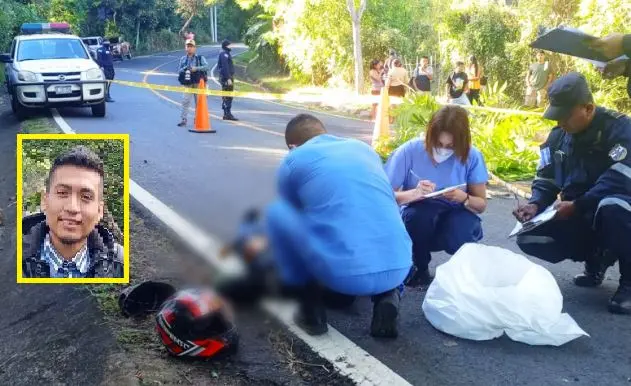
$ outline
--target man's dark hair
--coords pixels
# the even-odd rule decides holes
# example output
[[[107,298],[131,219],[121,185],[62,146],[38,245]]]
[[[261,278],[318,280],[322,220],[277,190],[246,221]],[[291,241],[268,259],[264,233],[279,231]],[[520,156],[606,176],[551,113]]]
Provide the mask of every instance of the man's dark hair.
[[[462,61],[457,61],[456,64],[456,66],[464,66],[464,62]]]
[[[429,57],[427,55],[423,55],[422,57],[421,55],[421,59],[425,59],[429,60]]]
[[[540,49],[536,51],[536,54],[541,54],[545,56],[546,54],[547,53],[543,50]]]
[[[104,167],[102,161],[97,154],[87,147],[82,145],[79,145],[59,155],[54,161],[46,180],[46,192],[50,192],[50,184],[55,171],[62,166],[74,166],[90,170],[98,173],[101,178],[100,191],[102,197],[103,191]]]
[[[300,146],[312,138],[321,134],[326,133],[326,131],[322,122],[314,116],[309,114],[299,114],[289,121],[286,127],[285,136],[286,144]]]

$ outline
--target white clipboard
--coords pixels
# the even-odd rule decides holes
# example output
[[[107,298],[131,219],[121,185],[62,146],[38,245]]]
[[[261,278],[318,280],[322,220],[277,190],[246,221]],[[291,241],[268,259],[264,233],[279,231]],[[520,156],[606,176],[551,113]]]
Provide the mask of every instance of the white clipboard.
[[[512,238],[513,237],[529,231],[539,226],[552,220],[555,216],[557,212],[553,204],[547,208],[541,213],[530,220],[524,223],[517,222],[514,228],[509,235],[508,238]]]

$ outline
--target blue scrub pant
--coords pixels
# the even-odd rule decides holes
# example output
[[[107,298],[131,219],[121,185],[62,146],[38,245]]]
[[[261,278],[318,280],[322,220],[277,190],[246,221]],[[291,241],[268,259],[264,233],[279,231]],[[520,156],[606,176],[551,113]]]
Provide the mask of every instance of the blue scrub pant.
[[[617,195],[601,199],[594,216],[584,217],[575,216],[566,220],[553,220],[517,237],[517,244],[522,251],[527,254],[549,262],[556,263],[566,259],[571,259],[577,261],[589,261],[598,249],[608,250],[619,259],[620,270],[624,280],[631,282],[631,196]]]
[[[403,209],[402,217],[407,230],[413,243],[413,257],[414,265],[421,271],[427,268],[431,258],[431,252],[444,251],[453,255],[462,245],[466,243],[479,241],[483,236],[481,220],[478,216],[465,208],[439,199],[425,199],[411,204]]]
[[[300,214],[289,204],[282,200],[278,200],[267,207],[266,224],[273,255],[281,278],[285,285],[294,286],[303,286],[315,282],[328,289],[344,295],[359,296],[365,296],[378,295],[399,287],[407,276],[409,269],[402,269],[358,275],[333,274],[324,268],[323,261],[329,256],[320,256],[311,249],[311,237],[305,227]]]

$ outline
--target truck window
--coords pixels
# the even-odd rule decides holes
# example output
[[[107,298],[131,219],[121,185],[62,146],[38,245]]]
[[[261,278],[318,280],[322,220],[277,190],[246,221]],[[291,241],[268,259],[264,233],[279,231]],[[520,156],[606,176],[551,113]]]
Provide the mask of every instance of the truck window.
[[[84,47],[78,39],[53,39],[42,39],[24,40],[20,42],[19,49],[17,53],[17,61],[48,59],[90,59]]]
[[[16,42],[15,38],[12,42],[10,50],[10,54],[11,58],[15,58]]]

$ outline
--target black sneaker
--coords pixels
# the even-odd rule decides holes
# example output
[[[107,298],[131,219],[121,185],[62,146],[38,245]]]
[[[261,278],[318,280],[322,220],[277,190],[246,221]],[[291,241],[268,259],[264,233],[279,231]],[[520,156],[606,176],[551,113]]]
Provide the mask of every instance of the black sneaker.
[[[600,251],[595,254],[592,260],[585,262],[585,268],[583,273],[576,276],[574,280],[575,285],[582,287],[596,287],[601,285],[604,280],[607,269],[614,264],[617,259],[610,252],[604,251]]]
[[[425,287],[430,285],[434,278],[430,273],[428,267],[423,270],[419,270],[416,266],[413,266],[410,272],[404,282],[405,286],[414,288],[419,287]]]
[[[398,330],[397,326],[400,297],[398,289],[394,289],[386,293],[373,298],[374,303],[370,334],[374,337],[381,338],[396,338],[398,335]]]
[[[294,316],[294,323],[308,334],[312,336],[316,336],[324,334],[328,331],[328,327],[325,308],[321,305],[315,305],[313,304],[309,305],[301,304],[298,310]]]
[[[224,116],[224,120],[237,121],[239,120],[231,114],[230,114],[226,116]]]
[[[610,300],[608,306],[609,312],[616,314],[631,314],[631,283],[621,282],[616,292]]]

